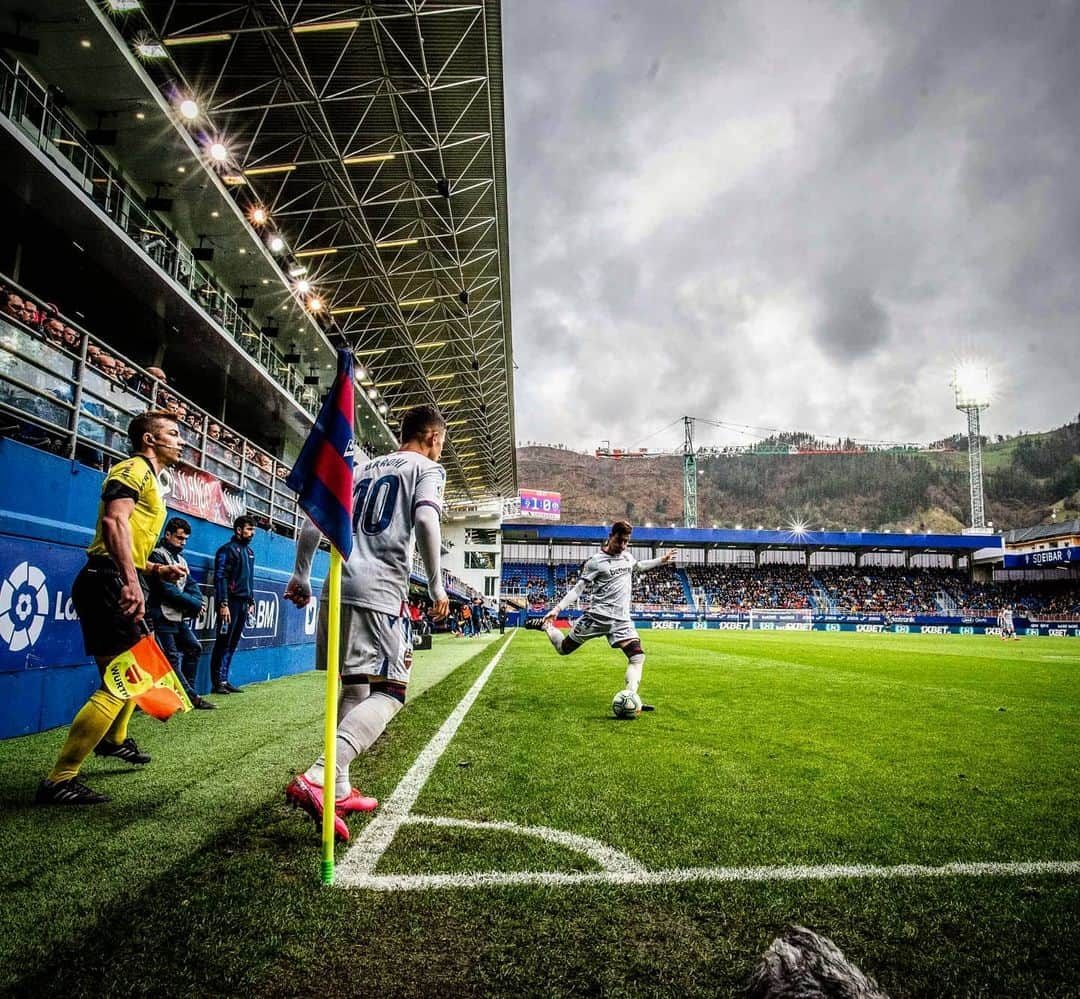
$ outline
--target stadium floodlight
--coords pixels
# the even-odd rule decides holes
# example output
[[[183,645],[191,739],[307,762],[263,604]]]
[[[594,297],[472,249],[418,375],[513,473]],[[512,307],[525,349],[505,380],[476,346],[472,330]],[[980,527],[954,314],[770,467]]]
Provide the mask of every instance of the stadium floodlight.
[[[992,386],[989,369],[976,363],[968,363],[960,364],[954,371],[953,382],[956,408],[962,411],[974,406],[983,409],[989,407],[992,393]]]
[[[297,291],[302,295],[308,294],[311,290],[311,283],[305,279],[298,280],[295,286]]]
[[[142,5],[141,0],[108,0],[107,4],[108,8],[111,13],[127,13],[140,9]]]
[[[199,117],[200,111],[198,104],[193,98],[186,98],[180,102],[178,109],[183,118],[189,121],[193,121]]]
[[[317,296],[312,296],[307,303],[307,308],[312,312],[320,312],[324,307],[322,299]]]
[[[980,412],[989,407],[992,393],[992,385],[989,370],[986,365],[975,362],[964,362],[954,369],[952,386],[954,390],[955,408],[966,414],[968,427],[969,483],[971,509],[971,526],[975,529],[986,529],[982,469]]]
[[[269,220],[269,212],[263,205],[253,205],[249,211],[248,216],[252,225],[257,226],[264,226]]]
[[[388,408],[385,403],[379,403],[378,410],[381,415],[386,415],[388,412]]]
[[[222,163],[226,162],[229,156],[227,147],[221,141],[214,141],[209,148],[209,154],[212,159],[218,163]]]
[[[269,248],[274,253],[281,253],[285,248],[285,242],[280,236],[274,235],[269,242]]]
[[[168,54],[162,43],[150,38],[136,40],[133,46],[136,54],[140,59],[149,60],[164,59],[168,57]]]

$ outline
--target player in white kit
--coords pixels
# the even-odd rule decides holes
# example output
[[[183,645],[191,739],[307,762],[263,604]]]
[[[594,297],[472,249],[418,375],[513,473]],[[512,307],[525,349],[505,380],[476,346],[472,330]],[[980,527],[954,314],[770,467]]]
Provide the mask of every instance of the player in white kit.
[[[600,551],[585,562],[577,583],[542,620],[540,624],[559,655],[569,655],[591,638],[606,637],[611,647],[619,647],[627,657],[626,688],[636,693],[641,679],[645,657],[638,634],[630,618],[630,609],[633,574],[671,563],[677,556],[675,549],[656,559],[638,561],[628,551],[633,528],[627,521],[615,521]],[[568,634],[564,635],[554,622],[561,612],[579,599],[583,594],[589,597],[589,608],[576,620]],[[654,710],[652,705],[642,704],[642,710]]]
[[[338,709],[335,776],[335,833],[340,840],[349,839],[343,814],[376,809],[378,802],[351,787],[348,765],[375,742],[404,703],[411,664],[411,625],[407,600],[414,536],[427,572],[432,618],[445,618],[449,602],[440,576],[440,521],[445,473],[439,461],[446,433],[445,419],[433,405],[410,408],[401,421],[401,449],[358,465],[354,471],[353,504],[354,548],[342,571],[340,660],[342,685]],[[308,520],[299,536],[293,574],[283,595],[298,607],[305,607],[311,598],[310,570],[321,532]],[[324,760],[321,756],[286,788],[286,801],[304,809],[320,824],[323,808]],[[320,603],[316,646],[318,668],[326,668],[328,606],[325,593]]]
[[[998,622],[1000,629],[1002,640],[1014,639],[1018,638],[1015,632],[1015,627],[1013,617],[1013,611],[1011,605],[1006,605],[999,610],[998,618]]]

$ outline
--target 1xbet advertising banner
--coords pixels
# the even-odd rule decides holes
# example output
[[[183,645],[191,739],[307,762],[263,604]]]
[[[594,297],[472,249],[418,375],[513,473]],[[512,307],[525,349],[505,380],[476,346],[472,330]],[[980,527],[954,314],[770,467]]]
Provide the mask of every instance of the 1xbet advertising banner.
[[[0,673],[80,664],[90,661],[84,651],[78,617],[70,597],[72,582],[87,560],[83,549],[38,541],[5,537],[0,548]],[[282,586],[259,578],[257,570],[255,598],[238,648],[261,648],[314,642],[317,601],[313,600],[305,610],[298,609],[282,598]],[[201,588],[207,596],[206,608],[195,624],[196,633],[208,648],[216,634],[216,609],[213,605],[212,582],[201,582]],[[205,575],[197,566],[192,571],[196,579],[205,579]]]

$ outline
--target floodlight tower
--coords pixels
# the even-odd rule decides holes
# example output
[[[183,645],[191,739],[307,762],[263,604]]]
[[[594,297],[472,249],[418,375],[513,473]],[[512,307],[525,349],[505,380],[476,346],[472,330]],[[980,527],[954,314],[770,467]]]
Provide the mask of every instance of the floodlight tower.
[[[684,416],[684,443],[683,454],[684,484],[684,527],[697,527],[697,475],[696,456],[693,439],[694,417]]]
[[[953,385],[955,396],[955,408],[967,414],[968,434],[969,474],[971,505],[971,527],[980,529],[986,527],[984,507],[980,423],[980,412],[989,407],[991,391],[989,371],[986,367],[970,363],[959,366],[954,372]]]

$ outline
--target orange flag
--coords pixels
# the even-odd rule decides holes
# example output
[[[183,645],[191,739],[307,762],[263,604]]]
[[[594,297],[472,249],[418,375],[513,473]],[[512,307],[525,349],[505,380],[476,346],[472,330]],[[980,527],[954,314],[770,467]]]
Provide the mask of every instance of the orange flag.
[[[103,681],[106,688],[120,699],[134,699],[141,709],[156,718],[164,721],[178,711],[184,712],[192,710],[192,704],[170,664],[151,633],[140,639],[133,647],[114,658],[104,672]]]

